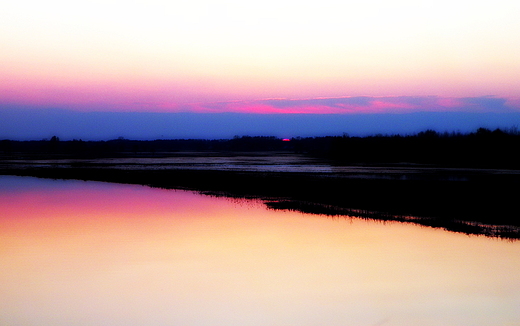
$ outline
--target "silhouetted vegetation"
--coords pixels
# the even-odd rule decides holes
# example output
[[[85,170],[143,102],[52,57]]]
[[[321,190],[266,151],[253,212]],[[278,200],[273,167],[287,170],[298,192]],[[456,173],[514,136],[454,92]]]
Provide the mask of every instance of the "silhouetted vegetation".
[[[520,169],[520,159],[516,153],[520,143],[520,134],[516,129],[504,130],[491,130],[482,128],[470,133],[440,133],[430,130],[413,135],[378,135],[366,137],[341,136],[297,138],[287,141],[274,137],[237,137],[225,140],[166,140],[140,141],[121,138],[108,141],[61,140],[57,137],[39,141],[0,140],[0,174],[7,174],[70,179],[94,180],[149,185],[154,187],[188,189],[208,194],[266,199],[271,208],[292,209],[304,212],[334,215],[344,215],[410,222],[462,232],[504,237],[520,237],[520,216],[517,208],[520,173],[506,170],[497,172],[496,168]],[[133,165],[131,158],[152,157],[170,157],[199,158],[214,156],[261,156],[264,161],[275,155],[276,150],[297,157],[304,155],[321,158],[331,167],[335,165],[353,165],[346,173],[332,169],[328,172],[273,172],[246,170],[220,170],[208,164],[193,170],[187,165],[167,166],[171,163],[153,163],[154,160],[142,160]],[[108,157],[126,160],[94,160]]]
[[[350,218],[357,218],[384,221],[392,221],[418,224],[430,227],[438,228],[442,228],[449,231],[477,235],[484,235],[490,237],[494,237],[516,239],[520,239],[520,227],[512,225],[501,225],[485,224],[473,221],[458,219],[441,219],[433,217],[425,217],[401,215],[396,215],[386,212],[366,210],[367,209],[352,209],[329,205],[306,202],[283,200],[271,201],[265,202],[268,208],[276,210],[286,210],[297,211],[310,214],[314,214],[327,215],[335,217],[347,216]]]
[[[456,167],[503,168],[520,168],[520,157],[515,153],[520,146],[520,133],[514,128],[507,130],[496,129],[492,131],[483,127],[474,132],[466,134],[454,132],[439,133],[432,130],[427,130],[414,135],[378,135],[366,137],[350,137],[346,135],[339,137],[331,137],[296,139],[293,145],[296,150],[316,156],[325,157],[333,160],[340,164],[397,164],[401,163],[428,164]]]
[[[192,151],[215,151],[242,152],[265,151],[290,151],[331,160],[341,165],[362,164],[374,165],[381,164],[425,164],[456,167],[507,168],[516,169],[520,168],[520,157],[515,153],[520,146],[520,133],[515,127],[507,130],[498,129],[492,130],[481,128],[474,132],[465,134],[454,132],[439,133],[430,129],[413,135],[377,135],[362,137],[339,136],[292,138],[290,142],[274,137],[255,137],[245,136],[219,140],[193,139],[155,140],[150,141],[130,140],[122,138],[105,141],[85,141],[79,140],[63,141],[54,135],[50,140],[30,141],[22,141],[4,140],[0,141],[0,155],[27,158],[46,155],[68,157],[116,157],[163,156],[173,152]]]
[[[55,156],[88,158],[97,157],[133,157],[158,155],[163,156],[173,152],[192,151],[238,151],[242,152],[259,151],[272,151],[291,150],[289,144],[276,137],[254,137],[246,136],[230,139],[218,140],[196,139],[152,140],[130,140],[122,138],[105,141],[86,141],[80,140],[62,141],[54,135],[50,140],[24,141],[4,140],[0,141],[0,154],[9,155],[17,155],[24,158],[49,155]]]
[[[186,189],[198,191],[204,194],[246,198],[258,198],[266,200],[271,208],[296,210],[304,212],[331,215],[343,215],[377,219],[410,222],[460,232],[512,238],[520,238],[520,217],[518,211],[518,188],[520,184],[520,175],[473,175],[465,181],[451,181],[433,176],[429,179],[417,180],[373,179],[362,179],[336,174],[233,171],[175,169],[156,170],[138,169],[116,169],[109,167],[48,166],[48,167],[19,168],[15,166],[10,169],[0,169],[0,174],[9,174],[50,178],[92,180],[122,183],[140,184],[169,189]]]

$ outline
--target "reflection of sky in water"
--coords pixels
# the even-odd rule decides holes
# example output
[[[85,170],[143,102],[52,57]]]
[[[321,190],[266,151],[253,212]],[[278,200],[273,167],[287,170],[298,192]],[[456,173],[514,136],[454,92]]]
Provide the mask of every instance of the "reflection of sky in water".
[[[306,215],[298,213],[266,210],[260,202],[207,197],[188,192],[154,189],[141,186],[75,181],[61,181],[0,176],[0,251],[2,266],[0,270],[0,325],[343,325],[515,325],[520,321],[520,243],[452,233],[412,225]]]

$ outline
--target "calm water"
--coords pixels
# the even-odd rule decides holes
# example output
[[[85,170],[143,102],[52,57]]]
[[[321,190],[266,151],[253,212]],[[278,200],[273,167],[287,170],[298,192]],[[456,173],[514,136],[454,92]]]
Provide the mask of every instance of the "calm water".
[[[189,192],[155,189],[140,186],[0,176],[0,325],[249,325],[283,326],[330,325],[443,325],[520,325],[520,243],[453,233],[413,225],[307,215],[299,213],[267,210],[260,202],[208,197]]]

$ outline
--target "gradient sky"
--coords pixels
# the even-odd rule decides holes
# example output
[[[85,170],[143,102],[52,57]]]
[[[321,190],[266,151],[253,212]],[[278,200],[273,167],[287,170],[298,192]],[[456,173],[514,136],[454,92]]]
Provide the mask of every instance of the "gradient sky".
[[[496,101],[507,111],[520,111],[520,2],[508,0],[482,1],[440,0],[431,1],[381,0],[355,1],[307,1],[269,0],[259,1],[209,0],[175,1],[59,0],[39,1],[7,0],[0,3],[0,108],[16,106],[35,108],[53,108],[86,111],[183,112],[302,113],[406,113],[420,111],[496,112]]]

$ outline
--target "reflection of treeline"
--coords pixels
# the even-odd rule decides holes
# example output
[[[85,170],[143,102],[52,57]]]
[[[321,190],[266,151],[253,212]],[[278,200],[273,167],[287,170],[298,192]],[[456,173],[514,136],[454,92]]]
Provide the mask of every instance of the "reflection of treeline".
[[[506,130],[500,129],[492,130],[481,128],[474,132],[466,133],[451,132],[439,133],[430,129],[413,135],[378,135],[362,137],[339,136],[292,138],[290,142],[274,137],[253,137],[247,136],[216,140],[196,139],[152,140],[130,140],[122,138],[106,141],[84,141],[80,140],[62,141],[57,137],[39,141],[22,141],[0,140],[0,154],[11,156],[24,154],[29,155],[61,155],[79,157],[128,156],[153,155],[182,151],[274,151],[289,150],[333,160],[342,164],[394,164],[403,163],[434,164],[450,166],[458,166],[520,168],[520,159],[516,152],[520,146],[520,132],[514,128]]]

